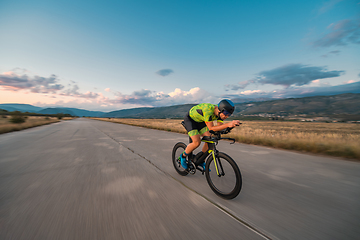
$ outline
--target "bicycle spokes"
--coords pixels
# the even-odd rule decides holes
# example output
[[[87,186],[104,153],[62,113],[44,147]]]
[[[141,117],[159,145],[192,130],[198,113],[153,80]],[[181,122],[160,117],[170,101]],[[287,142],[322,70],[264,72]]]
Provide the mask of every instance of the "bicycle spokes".
[[[225,176],[225,174],[221,161],[219,157],[214,158],[216,159],[217,164],[219,167],[219,172],[217,172],[218,176],[220,177]]]
[[[207,167],[214,169],[217,171],[205,172],[206,177],[210,187],[216,194],[222,197],[227,199],[231,199],[237,196],[240,192],[242,183],[240,170],[234,160],[229,156],[220,152],[218,152],[212,156],[208,160]]]
[[[186,147],[186,144],[179,142],[174,147],[172,153],[172,158],[173,164],[175,168],[175,169],[180,175],[184,176],[188,174],[188,171],[181,166],[181,163],[180,156],[184,151]]]

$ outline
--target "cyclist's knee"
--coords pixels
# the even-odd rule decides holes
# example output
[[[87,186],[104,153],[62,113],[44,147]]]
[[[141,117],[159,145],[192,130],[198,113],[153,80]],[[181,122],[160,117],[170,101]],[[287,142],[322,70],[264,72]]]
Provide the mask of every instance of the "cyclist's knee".
[[[200,138],[198,139],[194,138],[191,144],[194,144],[192,145],[196,148],[200,146],[201,142]]]
[[[211,136],[210,132],[208,131],[204,133],[203,132],[202,136]]]
[[[196,147],[196,148],[200,146],[201,142],[200,140],[198,141],[193,141],[194,147]]]

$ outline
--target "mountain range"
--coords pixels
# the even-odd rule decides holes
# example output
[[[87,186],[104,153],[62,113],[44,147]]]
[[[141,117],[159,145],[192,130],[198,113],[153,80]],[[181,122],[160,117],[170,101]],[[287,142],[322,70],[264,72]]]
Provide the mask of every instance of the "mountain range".
[[[249,116],[260,116],[264,117],[279,116],[285,117],[294,116],[325,117],[356,120],[360,120],[360,94],[348,93],[339,95],[327,96],[322,96],[298,98],[293,98],[255,102],[237,103],[233,117],[238,118]],[[183,118],[188,111],[194,104],[187,104],[163,107],[148,107],[127,109],[109,112],[95,111],[91,111],[75,108],[42,108],[27,104],[0,104],[0,108],[9,111],[14,111],[29,112],[43,114],[56,114],[60,113],[69,114],[73,116],[86,117],[128,118]]]
[[[69,114],[73,116],[86,117],[99,117],[105,114],[107,112],[95,111],[91,111],[82,109],[74,108],[44,108],[38,107],[28,104],[0,104],[0,109],[2,109],[10,112],[15,111],[34,113],[43,114],[59,114],[57,113]]]
[[[37,112],[42,110],[44,108],[33,106],[34,105],[24,104],[0,104],[0,109],[6,110],[11,112],[12,111],[30,112]]]

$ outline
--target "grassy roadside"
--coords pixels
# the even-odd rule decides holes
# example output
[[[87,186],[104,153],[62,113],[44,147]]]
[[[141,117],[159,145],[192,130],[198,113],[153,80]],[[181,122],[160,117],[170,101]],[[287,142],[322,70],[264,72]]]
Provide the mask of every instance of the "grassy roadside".
[[[243,121],[241,127],[235,128],[228,136],[236,139],[237,142],[271,147],[312,153],[323,154],[360,160],[360,124],[338,123],[301,122],[253,121]],[[186,133],[181,124],[182,120],[164,119],[124,119],[92,118],[92,119],[144,127],[155,129],[182,133]]]
[[[21,130],[52,123],[53,123],[61,121],[57,118],[53,117],[37,117],[29,116],[24,123],[10,123],[9,121],[10,117],[4,118],[0,117],[0,134],[5,133],[16,131],[20,131]],[[73,119],[71,118],[63,118],[63,120]]]

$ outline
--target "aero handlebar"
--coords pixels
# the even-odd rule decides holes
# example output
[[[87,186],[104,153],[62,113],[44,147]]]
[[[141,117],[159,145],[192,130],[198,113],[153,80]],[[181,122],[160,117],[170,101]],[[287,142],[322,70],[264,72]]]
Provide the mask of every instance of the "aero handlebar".
[[[213,136],[214,134],[215,139],[218,140],[225,139],[233,141],[233,142],[229,144],[233,144],[235,143],[235,139],[231,138],[223,138],[222,139],[221,134],[226,134],[230,133],[230,132],[233,128],[234,127],[229,127],[225,129],[220,131],[214,132],[216,131],[211,130],[209,131]]]

